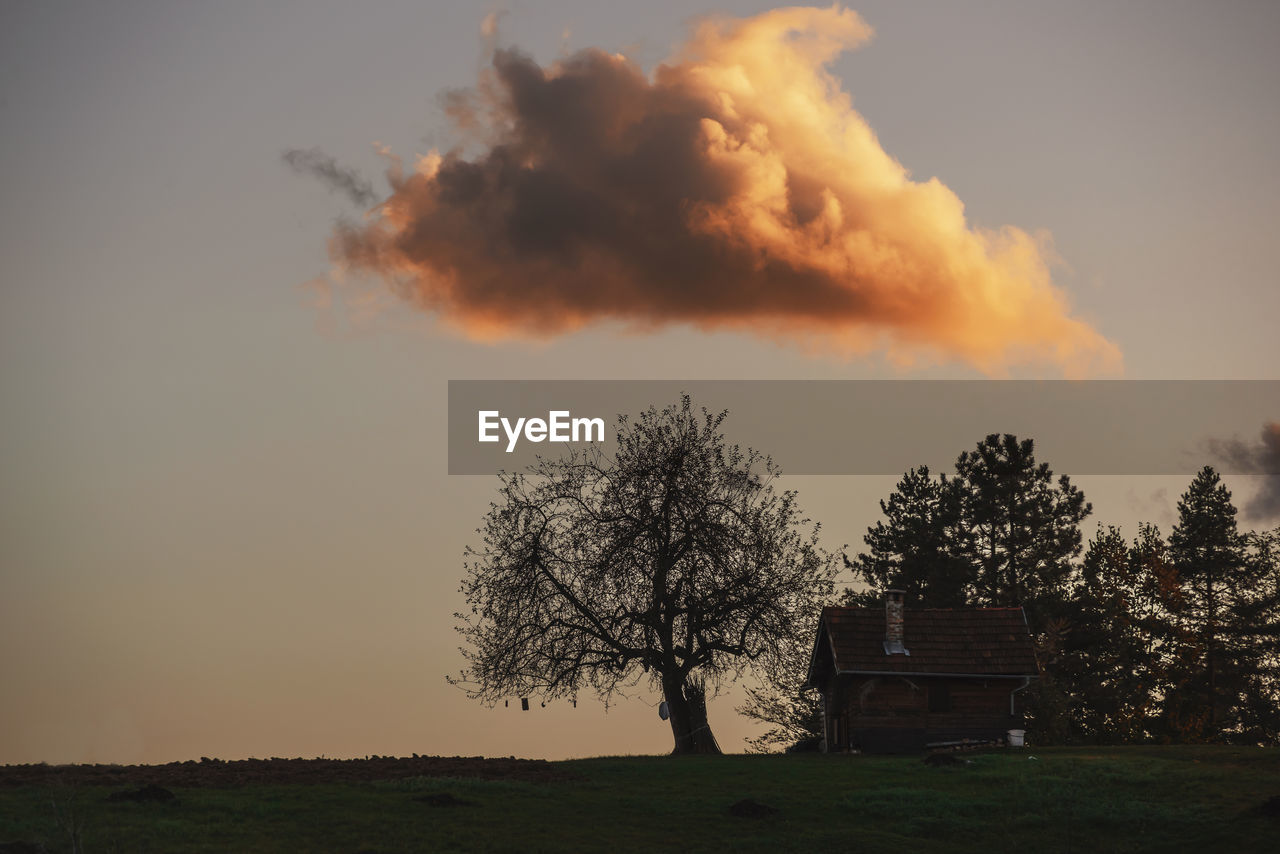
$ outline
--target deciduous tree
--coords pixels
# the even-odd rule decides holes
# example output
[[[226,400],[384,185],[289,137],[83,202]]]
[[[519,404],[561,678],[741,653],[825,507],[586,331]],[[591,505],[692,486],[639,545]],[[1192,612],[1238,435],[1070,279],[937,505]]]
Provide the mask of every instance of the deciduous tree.
[[[481,526],[482,544],[470,550],[462,590],[470,610],[458,616],[467,666],[458,681],[476,698],[490,703],[514,695],[539,694],[547,698],[568,697],[589,689],[607,698],[634,680],[648,678],[668,702],[675,753],[719,752],[706,717],[706,692],[750,669],[776,669],[797,634],[832,592],[836,560],[818,546],[817,527],[799,513],[794,492],[773,489],[777,470],[768,457],[727,444],[720,429],[726,413],[695,412],[687,395],[677,405],[618,422],[616,454],[608,458],[596,448],[540,461],[527,472],[502,475],[500,493]]]

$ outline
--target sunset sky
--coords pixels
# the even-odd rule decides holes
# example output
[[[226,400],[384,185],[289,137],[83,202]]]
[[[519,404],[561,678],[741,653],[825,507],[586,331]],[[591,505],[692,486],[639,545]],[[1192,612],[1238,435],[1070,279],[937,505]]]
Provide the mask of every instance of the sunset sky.
[[[50,0],[0,5],[0,687],[0,763],[387,754],[562,756],[668,752],[672,736],[645,684],[614,704],[483,709],[444,681],[463,665],[453,628],[464,549],[494,496],[495,478],[447,475],[446,395],[448,379],[971,379],[981,378],[1280,379],[1280,289],[1273,256],[1280,216],[1280,5],[1265,3],[860,2],[849,12],[770,12],[769,3],[65,3]],[[786,477],[833,547],[860,542],[896,477]],[[1170,525],[1187,477],[1080,477],[1098,523]],[[494,178],[459,203],[466,169],[499,176],[494,144],[540,175],[543,196]],[[754,733],[730,694],[712,702],[711,723],[727,751]],[[491,231],[492,212],[528,205],[526,230]],[[327,163],[352,180],[345,193],[317,175]],[[1259,480],[1227,477],[1241,504]],[[561,114],[563,91],[578,93],[578,116]],[[655,126],[638,149],[625,129]],[[983,437],[956,435],[956,455]]]

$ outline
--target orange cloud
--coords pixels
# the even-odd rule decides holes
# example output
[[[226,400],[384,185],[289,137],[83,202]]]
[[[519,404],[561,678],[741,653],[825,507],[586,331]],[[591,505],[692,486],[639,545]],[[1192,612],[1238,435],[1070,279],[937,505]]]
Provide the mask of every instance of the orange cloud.
[[[482,153],[468,158],[460,149],[426,156],[412,172],[390,169],[391,194],[362,224],[341,226],[330,242],[338,266],[388,282],[402,297],[479,339],[556,335],[596,322],[619,321],[642,329],[674,324],[742,330],[821,352],[847,354],[882,350],[902,365],[953,359],[997,375],[1017,364],[1048,364],[1071,376],[1119,370],[1120,351],[1085,322],[1071,316],[1066,296],[1051,281],[1048,243],[1012,226],[992,231],[968,226],[960,199],[936,178],[918,183],[886,152],[827,66],[839,53],[869,40],[873,31],[853,10],[782,8],[747,19],[709,18],[696,27],[688,43],[649,76],[625,57],[586,49],[544,68],[514,49],[497,50],[475,89],[447,96],[447,113]]]

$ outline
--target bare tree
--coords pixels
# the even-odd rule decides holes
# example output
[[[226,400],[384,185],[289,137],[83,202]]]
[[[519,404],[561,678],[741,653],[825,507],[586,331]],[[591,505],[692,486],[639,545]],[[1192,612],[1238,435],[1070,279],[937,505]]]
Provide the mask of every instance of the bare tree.
[[[619,418],[617,453],[610,459],[593,446],[560,459],[542,459],[526,473],[502,474],[500,493],[479,530],[484,545],[470,550],[462,587],[471,612],[457,615],[468,666],[458,681],[472,696],[489,703],[514,695],[539,694],[547,698],[572,697],[585,688],[607,698],[633,680],[647,677],[662,693],[669,708],[676,753],[719,753],[706,716],[706,694],[747,670],[776,667],[818,604],[831,596],[836,560],[817,545],[818,526],[800,515],[793,491],[774,492],[775,465],[757,452],[727,445],[719,429],[727,413],[695,413],[687,395],[676,406],[644,412],[635,422]]]

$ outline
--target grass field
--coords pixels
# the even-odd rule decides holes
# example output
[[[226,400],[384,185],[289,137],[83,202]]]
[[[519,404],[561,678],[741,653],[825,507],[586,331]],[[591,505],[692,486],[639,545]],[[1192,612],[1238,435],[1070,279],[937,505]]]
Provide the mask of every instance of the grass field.
[[[224,787],[170,787],[177,800],[165,804],[107,801],[113,787],[26,784],[0,787],[0,853],[14,842],[35,843],[25,850],[73,851],[69,825],[82,826],[80,851],[109,852],[718,851],[992,852],[1280,851],[1280,819],[1257,808],[1280,791],[1280,750],[1207,747],[1056,748],[970,754],[971,764],[929,768],[918,757],[774,756],[599,758],[554,764],[573,779],[535,782],[421,776],[379,781]],[[763,817],[737,817],[728,808],[747,797],[777,810]]]

